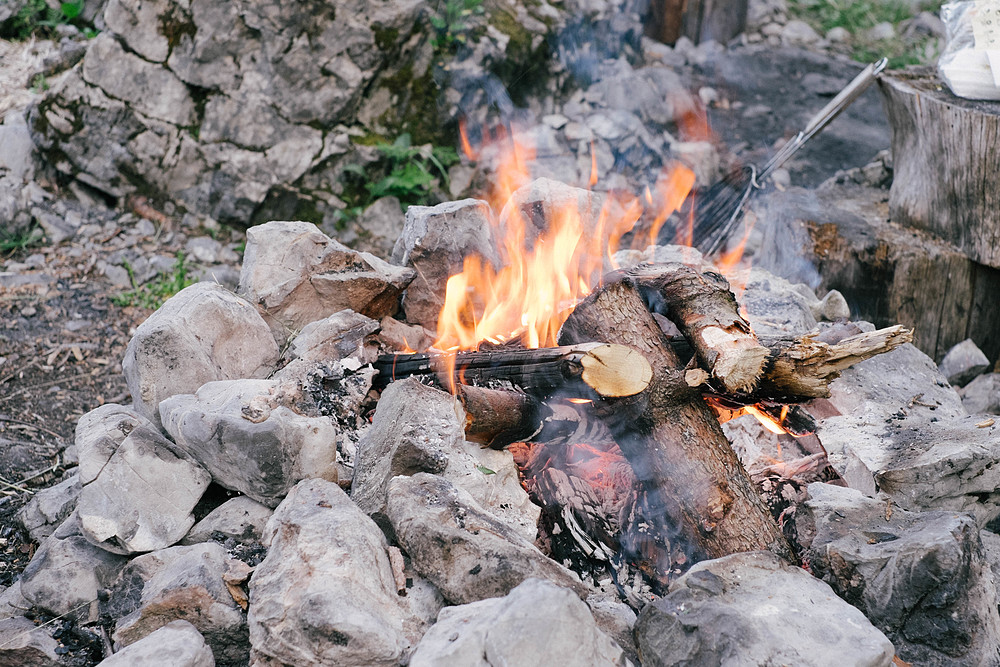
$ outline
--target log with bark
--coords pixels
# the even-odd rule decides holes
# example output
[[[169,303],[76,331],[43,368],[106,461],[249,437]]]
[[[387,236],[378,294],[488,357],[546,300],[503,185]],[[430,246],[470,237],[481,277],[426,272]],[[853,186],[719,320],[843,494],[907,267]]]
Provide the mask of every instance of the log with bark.
[[[996,187],[1000,177],[1000,103],[958,98],[944,85],[933,67],[921,67],[883,74],[879,81],[892,131],[893,179],[889,198],[890,217],[896,222],[929,232],[960,249],[977,262],[1000,269],[1000,190]]]

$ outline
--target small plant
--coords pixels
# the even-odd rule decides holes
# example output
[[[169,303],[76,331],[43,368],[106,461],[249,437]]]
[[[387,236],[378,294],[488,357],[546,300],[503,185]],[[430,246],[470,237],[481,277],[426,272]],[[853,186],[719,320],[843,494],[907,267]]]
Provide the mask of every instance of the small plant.
[[[178,251],[172,272],[168,273],[161,272],[157,278],[143,285],[137,284],[133,268],[126,260],[123,264],[127,272],[133,289],[115,296],[111,299],[114,304],[121,307],[137,306],[147,309],[153,310],[160,307],[167,299],[183,289],[197,282],[189,276],[184,253]]]
[[[467,42],[471,27],[467,22],[470,17],[483,13],[483,0],[444,0],[443,5],[439,2],[439,13],[430,17],[430,22],[436,33],[432,41],[432,45],[436,51],[454,51],[458,46]]]
[[[41,229],[37,227],[30,227],[26,229],[15,233],[10,233],[0,230],[0,254],[7,255],[36,245],[40,242],[44,235]]]
[[[25,40],[37,33],[43,36],[51,36],[56,26],[78,21],[84,7],[85,0],[77,0],[73,2],[64,2],[60,4],[59,9],[50,8],[45,0],[28,0],[21,8],[16,15],[6,22],[6,26],[0,37],[16,40]]]
[[[424,202],[430,193],[431,186],[439,176],[446,185],[448,183],[447,168],[458,161],[458,155],[454,148],[427,145],[413,147],[409,133],[403,133],[391,144],[380,142],[375,146],[384,157],[388,173],[383,179],[365,185],[373,201],[386,196],[395,196],[405,204],[415,204]]]
[[[47,79],[44,75],[39,73],[32,80],[32,84],[30,91],[34,94],[39,94],[50,89]]]

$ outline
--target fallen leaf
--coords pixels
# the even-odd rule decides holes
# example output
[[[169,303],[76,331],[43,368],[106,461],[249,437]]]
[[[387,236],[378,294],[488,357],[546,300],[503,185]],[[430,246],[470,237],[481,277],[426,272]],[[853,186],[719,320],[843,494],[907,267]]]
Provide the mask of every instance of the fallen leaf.
[[[497,472],[486,467],[481,465],[476,465],[476,469],[485,475],[493,475]]]

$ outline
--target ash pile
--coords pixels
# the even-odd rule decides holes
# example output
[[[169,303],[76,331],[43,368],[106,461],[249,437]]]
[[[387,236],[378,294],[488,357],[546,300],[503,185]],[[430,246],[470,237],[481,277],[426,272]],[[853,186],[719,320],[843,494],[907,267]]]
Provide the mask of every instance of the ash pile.
[[[611,447],[596,451],[607,435],[593,426],[550,443],[545,462],[531,443],[493,450],[469,439],[466,407],[443,383],[411,376],[386,383],[371,364],[387,353],[427,349],[450,276],[460,271],[467,256],[497,252],[489,232],[495,213],[485,201],[465,200],[411,209],[390,262],[347,248],[309,223],[275,221],[251,228],[237,293],[206,281],[180,291],[137,329],[122,362],[133,405],[101,405],[80,420],[74,447],[78,466],[61,484],[38,493],[19,518],[40,546],[20,579],[0,596],[0,660],[58,665],[53,629],[76,633],[103,665],[138,664],[168,655],[178,665],[555,664],[825,663],[830,655],[850,664],[996,664],[1000,632],[994,568],[1000,568],[1000,539],[991,529],[1000,513],[997,428],[987,415],[972,415],[932,360],[908,343],[849,367],[805,408],[818,423],[815,435],[796,438],[747,414],[727,420],[722,428],[793,549],[786,559],[758,550],[695,561],[675,542],[666,578],[659,582],[639,565],[620,562],[630,540],[621,508],[635,503],[633,470]],[[741,301],[755,332],[811,339],[845,324],[847,306],[835,291],[820,299],[809,289],[756,269],[746,274]],[[617,255],[623,265],[674,260],[702,270],[704,260],[689,248],[654,246]],[[549,207],[554,199],[596,194],[536,181],[515,195],[528,209]]]

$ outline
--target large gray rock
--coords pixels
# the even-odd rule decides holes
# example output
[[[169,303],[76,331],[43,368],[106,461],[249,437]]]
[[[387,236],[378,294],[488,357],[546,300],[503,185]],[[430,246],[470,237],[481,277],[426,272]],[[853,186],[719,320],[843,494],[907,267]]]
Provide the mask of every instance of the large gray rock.
[[[266,323],[253,306],[214,283],[202,282],[186,288],[169,299],[152,315],[138,327],[126,350],[123,366],[126,381],[133,398],[134,407],[141,415],[159,425],[158,405],[163,399],[176,394],[191,394],[208,381],[264,377],[270,373],[277,362],[279,351]]]
[[[397,665],[423,630],[400,601],[384,535],[336,484],[320,480],[306,480],[298,484],[276,510],[266,527],[267,558],[257,567],[251,581],[249,621],[253,661],[257,664],[319,665]]]
[[[635,629],[642,664],[648,666],[685,665],[825,665],[887,666],[893,663],[893,644],[858,611],[840,599],[828,585],[767,552],[750,552],[698,563],[671,585],[669,595],[642,608]]]
[[[290,358],[316,362],[321,361],[337,361],[351,357],[362,363],[370,362],[378,353],[378,345],[373,336],[379,329],[379,322],[351,310],[342,310],[328,317],[307,324],[291,342],[286,355]]]
[[[806,285],[795,285],[784,279],[758,268],[753,268],[740,301],[747,311],[750,320],[757,334],[779,336],[789,334],[801,335],[814,329],[818,323],[813,312],[821,303]]]
[[[370,428],[359,442],[351,496],[362,509],[384,525],[389,481],[397,475],[410,475],[420,472],[436,473],[471,495],[475,501],[527,541],[535,540],[540,508],[532,502],[520,484],[517,468],[510,452],[487,449],[464,439],[465,412],[460,402],[446,392],[423,384],[414,377],[390,384],[382,393]]]
[[[969,515],[940,511],[912,513],[863,496],[852,489],[817,483],[809,486],[810,499],[798,509],[795,524],[813,572],[859,609],[892,640],[901,659],[923,665],[1000,664],[1000,619],[996,586],[975,523]]]
[[[211,475],[150,426],[139,425],[125,438],[94,480],[83,486],[77,504],[82,533],[92,543],[114,553],[129,554],[150,551],[172,545],[181,539],[195,523],[192,511],[211,481]]]
[[[359,253],[328,237],[311,223],[274,221],[248,229],[239,292],[262,309],[277,340],[283,342],[293,333],[301,330],[308,324],[346,309],[377,319],[396,312],[403,291],[415,275],[414,270],[391,265],[368,253]]]
[[[60,645],[45,629],[37,626],[30,620],[22,616],[0,620],[0,667],[57,667],[60,663],[56,650]]]
[[[54,532],[57,526],[61,524],[74,510],[77,498],[81,490],[80,478],[79,474],[73,474],[58,484],[38,491],[24,507],[17,513],[17,519],[29,534],[33,540],[40,543]]]
[[[403,299],[403,306],[408,323],[422,325],[432,330],[436,329],[438,316],[444,304],[447,280],[450,276],[461,272],[465,258],[474,255],[495,266],[499,265],[496,240],[492,231],[496,224],[491,209],[486,202],[474,199],[448,202],[431,207],[413,206],[407,208],[404,227],[393,249],[392,262],[416,269],[417,277],[409,285]]]
[[[192,624],[184,620],[175,620],[167,624],[138,641],[123,648],[100,663],[98,667],[159,667],[163,665],[174,667],[214,667],[216,663],[211,649],[206,643],[204,638]]]
[[[976,378],[959,390],[963,406],[970,414],[980,414],[984,413],[995,414],[1000,414],[1000,373],[987,373]]]
[[[307,417],[296,413],[275,397],[282,384],[277,379],[207,382],[194,394],[175,395],[159,404],[163,426],[181,449],[207,469],[218,484],[239,491],[273,508],[300,479],[315,477],[336,481],[337,431],[332,421],[325,417]]]
[[[401,546],[411,558],[415,569],[439,588],[446,599],[455,604],[462,604],[506,594],[523,581],[532,577],[544,578],[584,596],[589,590],[574,574],[545,556],[529,541],[484,510],[467,492],[436,475],[418,473],[410,477],[394,477],[389,484],[387,514]]]
[[[217,660],[229,664],[245,662],[249,653],[248,633],[245,613],[238,605],[223,578],[232,567],[242,565],[228,556],[224,546],[211,542],[190,546],[178,546],[137,557],[128,564],[112,587],[103,611],[117,620],[112,639],[126,646],[139,641],[175,620],[189,621],[205,639]]]
[[[223,503],[194,525],[191,530],[180,543],[185,545],[216,540],[232,540],[246,544],[260,543],[265,525],[272,514],[272,509],[246,496],[238,496]]]
[[[126,559],[92,544],[79,533],[79,521],[73,516],[61,525],[40,547],[22,574],[20,582],[20,593],[30,606],[36,606],[53,615],[68,614],[80,621],[95,621],[98,617],[98,593],[112,583],[126,563]]]
[[[120,445],[137,426],[144,425],[151,427],[150,422],[131,408],[115,404],[105,404],[83,415],[77,423],[74,442],[79,460],[80,480],[81,484],[88,484],[94,480]]]
[[[436,623],[425,634],[409,662],[412,667],[432,667],[436,665],[527,665],[531,664],[600,665],[626,665],[622,649],[598,628],[586,604],[571,591],[541,579],[528,579],[513,589],[508,595],[443,609]]]
[[[939,368],[941,372],[953,386],[959,387],[965,385],[989,369],[990,364],[989,360],[972,339],[967,339],[950,348],[940,363]]]

